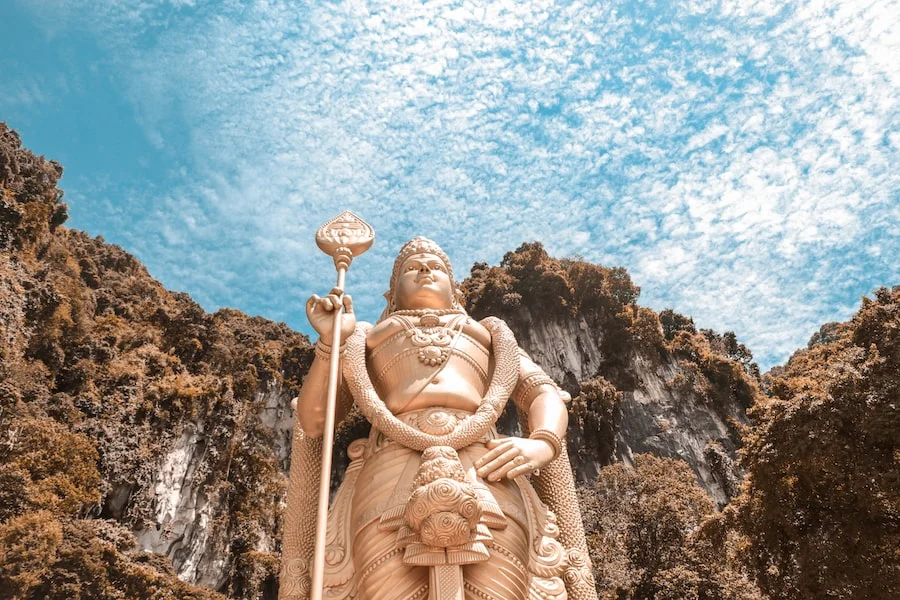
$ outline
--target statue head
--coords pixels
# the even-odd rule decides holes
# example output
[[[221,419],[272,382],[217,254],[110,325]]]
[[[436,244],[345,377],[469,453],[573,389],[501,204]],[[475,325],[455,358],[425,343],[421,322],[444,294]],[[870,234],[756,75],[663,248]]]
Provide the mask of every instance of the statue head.
[[[396,310],[417,309],[462,309],[460,298],[461,294],[453,278],[452,267],[448,256],[435,242],[423,237],[416,237],[403,245],[395,261],[390,282],[390,290],[384,294],[388,304],[381,317],[383,319]]]

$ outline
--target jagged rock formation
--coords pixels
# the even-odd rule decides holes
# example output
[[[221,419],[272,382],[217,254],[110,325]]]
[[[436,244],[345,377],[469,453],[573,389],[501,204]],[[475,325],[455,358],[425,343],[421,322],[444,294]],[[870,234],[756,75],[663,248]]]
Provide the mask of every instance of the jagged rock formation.
[[[758,393],[752,377],[722,349],[713,348],[722,339],[711,332],[701,335],[690,325],[665,333],[656,313],[635,304],[639,292],[622,269],[608,269],[577,260],[551,259],[539,244],[526,244],[505,256],[500,266],[476,265],[464,286],[475,315],[496,314],[505,319],[513,329],[521,346],[574,397],[574,418],[569,431],[570,454],[581,482],[594,482],[601,467],[616,461],[631,464],[637,452],[686,460],[705,489],[721,507],[734,494],[740,475],[733,464],[740,441],[738,427],[747,424],[746,410]]]
[[[125,589],[119,579],[141,572],[140,592],[128,597],[204,597],[216,595],[183,584],[173,576],[241,598],[273,597],[277,580],[280,523],[292,421],[290,404],[313,357],[307,338],[282,325],[227,309],[208,315],[185,294],[171,293],[153,280],[138,261],[119,248],[62,226],[67,213],[56,185],[62,168],[23,149],[16,134],[0,123],[0,488],[0,537],[9,537],[40,516],[33,543],[48,550],[48,568],[28,578],[9,554],[0,555],[0,597],[79,597],[60,590],[107,578],[112,588]],[[71,575],[71,545],[78,539],[97,552],[78,554],[77,575]],[[99,561],[108,569],[101,577],[93,560],[102,552],[116,559]],[[85,517],[109,525],[104,529],[82,524]],[[105,598],[107,591],[95,589],[83,597]]]

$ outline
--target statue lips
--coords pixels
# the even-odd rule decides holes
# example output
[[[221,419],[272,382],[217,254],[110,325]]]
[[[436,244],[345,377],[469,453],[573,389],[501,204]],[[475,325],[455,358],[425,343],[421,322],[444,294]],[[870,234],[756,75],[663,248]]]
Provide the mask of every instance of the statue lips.
[[[416,283],[422,288],[428,287],[434,289],[440,289],[434,276],[430,274],[423,274],[416,278]]]

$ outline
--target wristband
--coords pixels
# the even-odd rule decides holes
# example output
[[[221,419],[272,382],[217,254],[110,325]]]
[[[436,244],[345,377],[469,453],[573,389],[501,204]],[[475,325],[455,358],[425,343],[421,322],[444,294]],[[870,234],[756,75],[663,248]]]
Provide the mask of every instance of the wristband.
[[[327,361],[329,360],[332,353],[331,346],[324,344],[321,338],[315,343],[315,354],[317,357]],[[346,342],[339,347],[339,354],[343,354],[346,347]]]
[[[551,445],[554,451],[553,460],[554,460],[561,454],[563,441],[556,433],[548,429],[542,428],[538,428],[529,434],[529,439],[546,441]]]

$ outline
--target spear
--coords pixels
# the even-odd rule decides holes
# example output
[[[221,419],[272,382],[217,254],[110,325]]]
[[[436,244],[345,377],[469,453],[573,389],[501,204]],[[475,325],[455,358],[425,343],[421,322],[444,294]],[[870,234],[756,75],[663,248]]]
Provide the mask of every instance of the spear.
[[[312,581],[311,600],[321,600],[323,592],[327,515],[329,505],[336,403],[340,357],[339,353],[343,302],[339,301],[334,310],[328,383],[326,396],[325,419],[322,444],[322,458]],[[345,211],[320,227],[316,233],[316,243],[321,250],[332,257],[337,271],[337,283],[332,292],[340,297],[344,294],[345,277],[353,258],[363,253],[370,248],[374,240],[374,231],[372,227],[350,211]]]

